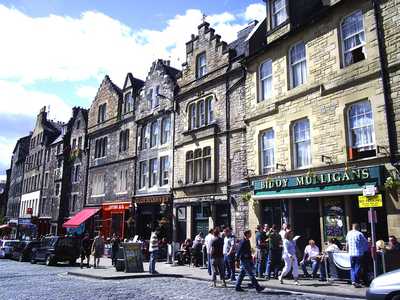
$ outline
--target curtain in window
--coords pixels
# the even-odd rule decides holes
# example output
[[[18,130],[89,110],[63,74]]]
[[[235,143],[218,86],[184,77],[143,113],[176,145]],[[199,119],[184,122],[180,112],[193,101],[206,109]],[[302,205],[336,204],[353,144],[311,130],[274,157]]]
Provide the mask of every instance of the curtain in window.
[[[196,128],[197,124],[196,119],[196,107],[194,103],[192,104],[191,104],[189,108],[190,112],[190,129],[192,129]]]
[[[286,0],[274,0],[272,4],[273,22],[273,27],[275,27],[281,24],[286,21],[287,17],[286,8]]]
[[[302,41],[291,48],[290,55],[290,59],[292,70],[292,83],[293,87],[295,87],[302,84],[306,82],[307,78],[306,52],[305,47],[305,45]]]
[[[186,183],[190,183],[193,182],[193,153],[192,151],[188,151],[186,155]]]
[[[272,130],[267,130],[262,136],[262,170],[263,174],[267,174],[273,171],[274,169],[274,138],[274,131]]]
[[[272,95],[272,61],[268,60],[261,65],[260,70],[261,91],[261,100],[269,99]]]
[[[211,179],[211,148],[209,147],[205,147],[203,150],[203,158],[204,162],[203,166],[204,172],[204,180],[206,181]]]
[[[354,59],[353,50],[365,46],[365,37],[362,12],[358,10],[357,12],[345,18],[341,26],[343,39],[345,65],[352,64]]]
[[[369,101],[363,101],[352,105],[349,111],[349,116],[350,132],[352,148],[356,148],[360,150],[369,150],[373,149],[374,143],[373,132],[374,134],[372,111],[371,106]]]
[[[194,153],[194,182],[198,182],[202,180],[202,151],[201,149],[197,149]]]
[[[213,98],[211,97],[210,97],[206,99],[206,108],[207,120],[208,124],[211,124],[213,121],[213,109],[212,104],[213,106],[212,102]]]
[[[311,165],[311,147],[310,134],[309,121],[306,119],[299,121],[295,123],[294,128],[294,142],[296,158],[295,157],[296,167],[299,168],[307,167]]]

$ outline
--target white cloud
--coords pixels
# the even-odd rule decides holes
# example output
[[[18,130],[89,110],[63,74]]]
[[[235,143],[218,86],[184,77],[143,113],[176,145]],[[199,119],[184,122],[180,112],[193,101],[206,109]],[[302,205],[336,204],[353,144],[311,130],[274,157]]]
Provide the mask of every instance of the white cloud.
[[[70,106],[65,103],[62,99],[55,95],[36,91],[31,91],[27,89],[22,85],[18,83],[0,80],[0,104],[0,113],[4,114],[30,116],[36,116],[42,107],[50,105],[50,118],[62,121],[66,121],[70,118],[71,110]]]
[[[256,3],[254,4],[250,4],[246,9],[244,16],[246,20],[250,21],[254,20],[263,21],[266,16],[266,11],[265,4],[260,3]]]
[[[92,102],[95,97],[98,90],[98,87],[88,86],[81,86],[77,88],[76,93],[77,96],[86,100],[90,103]]]
[[[0,136],[0,161],[2,165],[6,166],[6,168],[9,168],[11,160],[11,155],[15,145],[15,141],[8,139],[4,137]],[[5,172],[5,170],[0,170],[0,174],[1,173]],[[1,174],[0,176],[0,181],[1,179]]]

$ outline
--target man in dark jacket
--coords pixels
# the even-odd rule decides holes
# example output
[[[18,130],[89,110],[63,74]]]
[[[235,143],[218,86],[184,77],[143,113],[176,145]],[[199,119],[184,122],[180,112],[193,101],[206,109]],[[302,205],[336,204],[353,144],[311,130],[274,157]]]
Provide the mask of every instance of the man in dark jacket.
[[[80,254],[81,261],[80,264],[80,268],[83,268],[83,262],[85,259],[86,257],[87,261],[87,266],[89,269],[90,265],[90,261],[91,247],[91,243],[88,232],[87,234],[86,232],[85,234],[81,241]]]
[[[111,248],[111,252],[112,264],[114,267],[116,262],[117,256],[117,254],[119,250],[121,241],[120,240],[119,236],[117,236],[114,232],[111,242],[112,247]]]
[[[236,259],[240,261],[240,272],[236,284],[235,290],[239,292],[244,291],[241,287],[241,284],[246,274],[247,273],[251,281],[252,285],[256,288],[257,292],[260,292],[266,288],[260,286],[257,280],[254,275],[254,265],[252,259],[250,239],[251,237],[251,232],[252,231],[248,230],[244,232],[244,237],[241,241],[238,248],[236,255]]]

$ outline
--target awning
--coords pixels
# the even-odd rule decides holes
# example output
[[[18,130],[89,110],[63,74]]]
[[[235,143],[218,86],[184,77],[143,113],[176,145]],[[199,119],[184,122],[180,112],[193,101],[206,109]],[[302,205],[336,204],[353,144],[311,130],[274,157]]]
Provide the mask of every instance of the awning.
[[[355,195],[359,195],[363,193],[363,188],[358,188],[360,189],[351,189],[337,190],[327,191],[313,192],[291,193],[277,193],[265,195],[256,195],[252,197],[252,198],[256,200],[275,199],[288,199],[301,198],[324,197],[332,196]]]
[[[95,214],[101,209],[99,208],[84,208],[83,210],[78,213],[69,220],[63,224],[63,227],[66,228],[77,228],[84,222]]]

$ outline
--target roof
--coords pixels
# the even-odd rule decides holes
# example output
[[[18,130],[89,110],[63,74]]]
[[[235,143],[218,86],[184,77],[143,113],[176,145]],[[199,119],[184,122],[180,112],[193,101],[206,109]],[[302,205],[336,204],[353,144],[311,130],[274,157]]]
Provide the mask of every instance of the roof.
[[[241,56],[246,54],[248,47],[247,48],[248,40],[248,36],[251,34],[258,23],[258,21],[253,21],[246,27],[239,31],[238,34],[237,39],[228,45],[228,48],[234,50],[235,52],[235,57]]]

